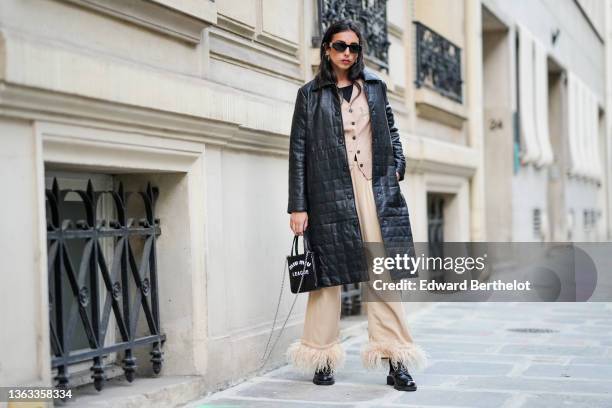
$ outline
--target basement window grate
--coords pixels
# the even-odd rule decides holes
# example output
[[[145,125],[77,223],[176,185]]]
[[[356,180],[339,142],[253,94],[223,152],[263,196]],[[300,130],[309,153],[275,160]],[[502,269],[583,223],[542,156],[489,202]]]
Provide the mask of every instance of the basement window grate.
[[[57,369],[57,388],[68,389],[70,377],[68,367],[76,363],[92,361],[91,369],[95,388],[100,392],[106,380],[104,358],[114,352],[123,352],[122,368],[128,381],[132,382],[135,375],[136,359],[133,353],[136,348],[151,347],[150,355],[153,372],[157,375],[161,370],[163,359],[162,347],[166,339],[160,328],[156,248],[156,241],[161,232],[159,219],[155,217],[155,203],[159,194],[158,189],[148,184],[145,192],[125,192],[121,183],[115,191],[94,191],[92,181],[88,180],[86,189],[60,189],[56,177],[51,187],[46,190],[50,333],[52,368]],[[100,196],[111,195],[117,219],[98,219],[96,212]],[[83,219],[71,219],[67,212],[68,200],[75,201],[82,209]],[[132,202],[139,199],[142,205],[137,218],[128,218],[128,201]],[[114,317],[119,335],[115,341],[109,341],[108,335],[111,317]],[[81,325],[86,335],[84,347],[75,344],[75,330]],[[112,262],[105,257],[102,240],[113,240]]]

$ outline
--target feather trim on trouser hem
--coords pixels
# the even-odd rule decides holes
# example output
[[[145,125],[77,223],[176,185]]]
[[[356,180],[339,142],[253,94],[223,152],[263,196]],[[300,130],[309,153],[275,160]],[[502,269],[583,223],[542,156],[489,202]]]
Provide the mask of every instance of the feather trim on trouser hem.
[[[345,352],[340,343],[336,342],[322,347],[300,340],[290,345],[287,351],[287,361],[304,374],[314,374],[315,371],[323,369],[327,364],[331,370],[332,374],[344,365],[345,357]]]
[[[389,358],[393,367],[397,367],[397,364],[400,362],[407,368],[414,371],[418,371],[424,368],[428,365],[428,356],[424,349],[414,343],[410,343],[406,345],[399,345],[395,343],[391,343],[369,342],[361,353],[362,362],[364,367],[368,369],[387,368],[389,363],[383,363],[383,358]]]

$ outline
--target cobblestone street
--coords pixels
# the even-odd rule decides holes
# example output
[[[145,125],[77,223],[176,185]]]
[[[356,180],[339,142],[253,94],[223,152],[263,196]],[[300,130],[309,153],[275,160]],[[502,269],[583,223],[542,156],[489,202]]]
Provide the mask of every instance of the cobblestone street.
[[[612,303],[436,303],[409,316],[409,325],[417,342],[428,352],[430,364],[424,371],[412,374],[418,386],[417,392],[399,392],[386,385],[386,372],[366,371],[361,365],[359,350],[366,340],[365,330],[343,343],[347,351],[346,365],[336,376],[336,384],[332,386],[316,386],[306,377],[286,366],[189,404],[189,408],[216,406],[233,407],[324,407],[331,406],[378,407],[498,407],[509,408],[530,407],[612,407]]]

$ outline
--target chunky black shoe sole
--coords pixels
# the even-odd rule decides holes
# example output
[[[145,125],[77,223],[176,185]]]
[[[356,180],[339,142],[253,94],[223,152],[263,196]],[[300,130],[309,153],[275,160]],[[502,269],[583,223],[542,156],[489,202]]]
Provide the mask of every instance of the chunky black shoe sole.
[[[333,379],[326,381],[319,380],[315,379],[313,379],[313,383],[317,385],[333,385],[335,382],[335,380]]]
[[[387,378],[387,385],[393,385],[396,390],[403,391],[414,391],[418,390],[416,385],[410,386],[405,386],[397,385],[396,386],[395,381],[393,376],[388,375]]]

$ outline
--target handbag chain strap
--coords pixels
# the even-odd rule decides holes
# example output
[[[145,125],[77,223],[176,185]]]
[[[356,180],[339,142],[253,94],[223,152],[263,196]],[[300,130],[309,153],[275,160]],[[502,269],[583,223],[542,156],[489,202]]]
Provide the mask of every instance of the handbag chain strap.
[[[300,282],[291,307],[283,324],[274,342],[268,352],[268,348],[272,339],[280,307],[284,286],[285,277],[286,273],[285,273],[288,263],[287,257],[285,260],[282,275],[280,292],[271,330],[264,352],[260,361],[262,362],[257,370],[261,371],[269,359],[285,328],[297,300],[303,282],[308,256],[311,252],[305,248],[305,252],[304,267],[301,276]],[[292,243],[291,253],[293,253],[294,244],[295,240]]]

